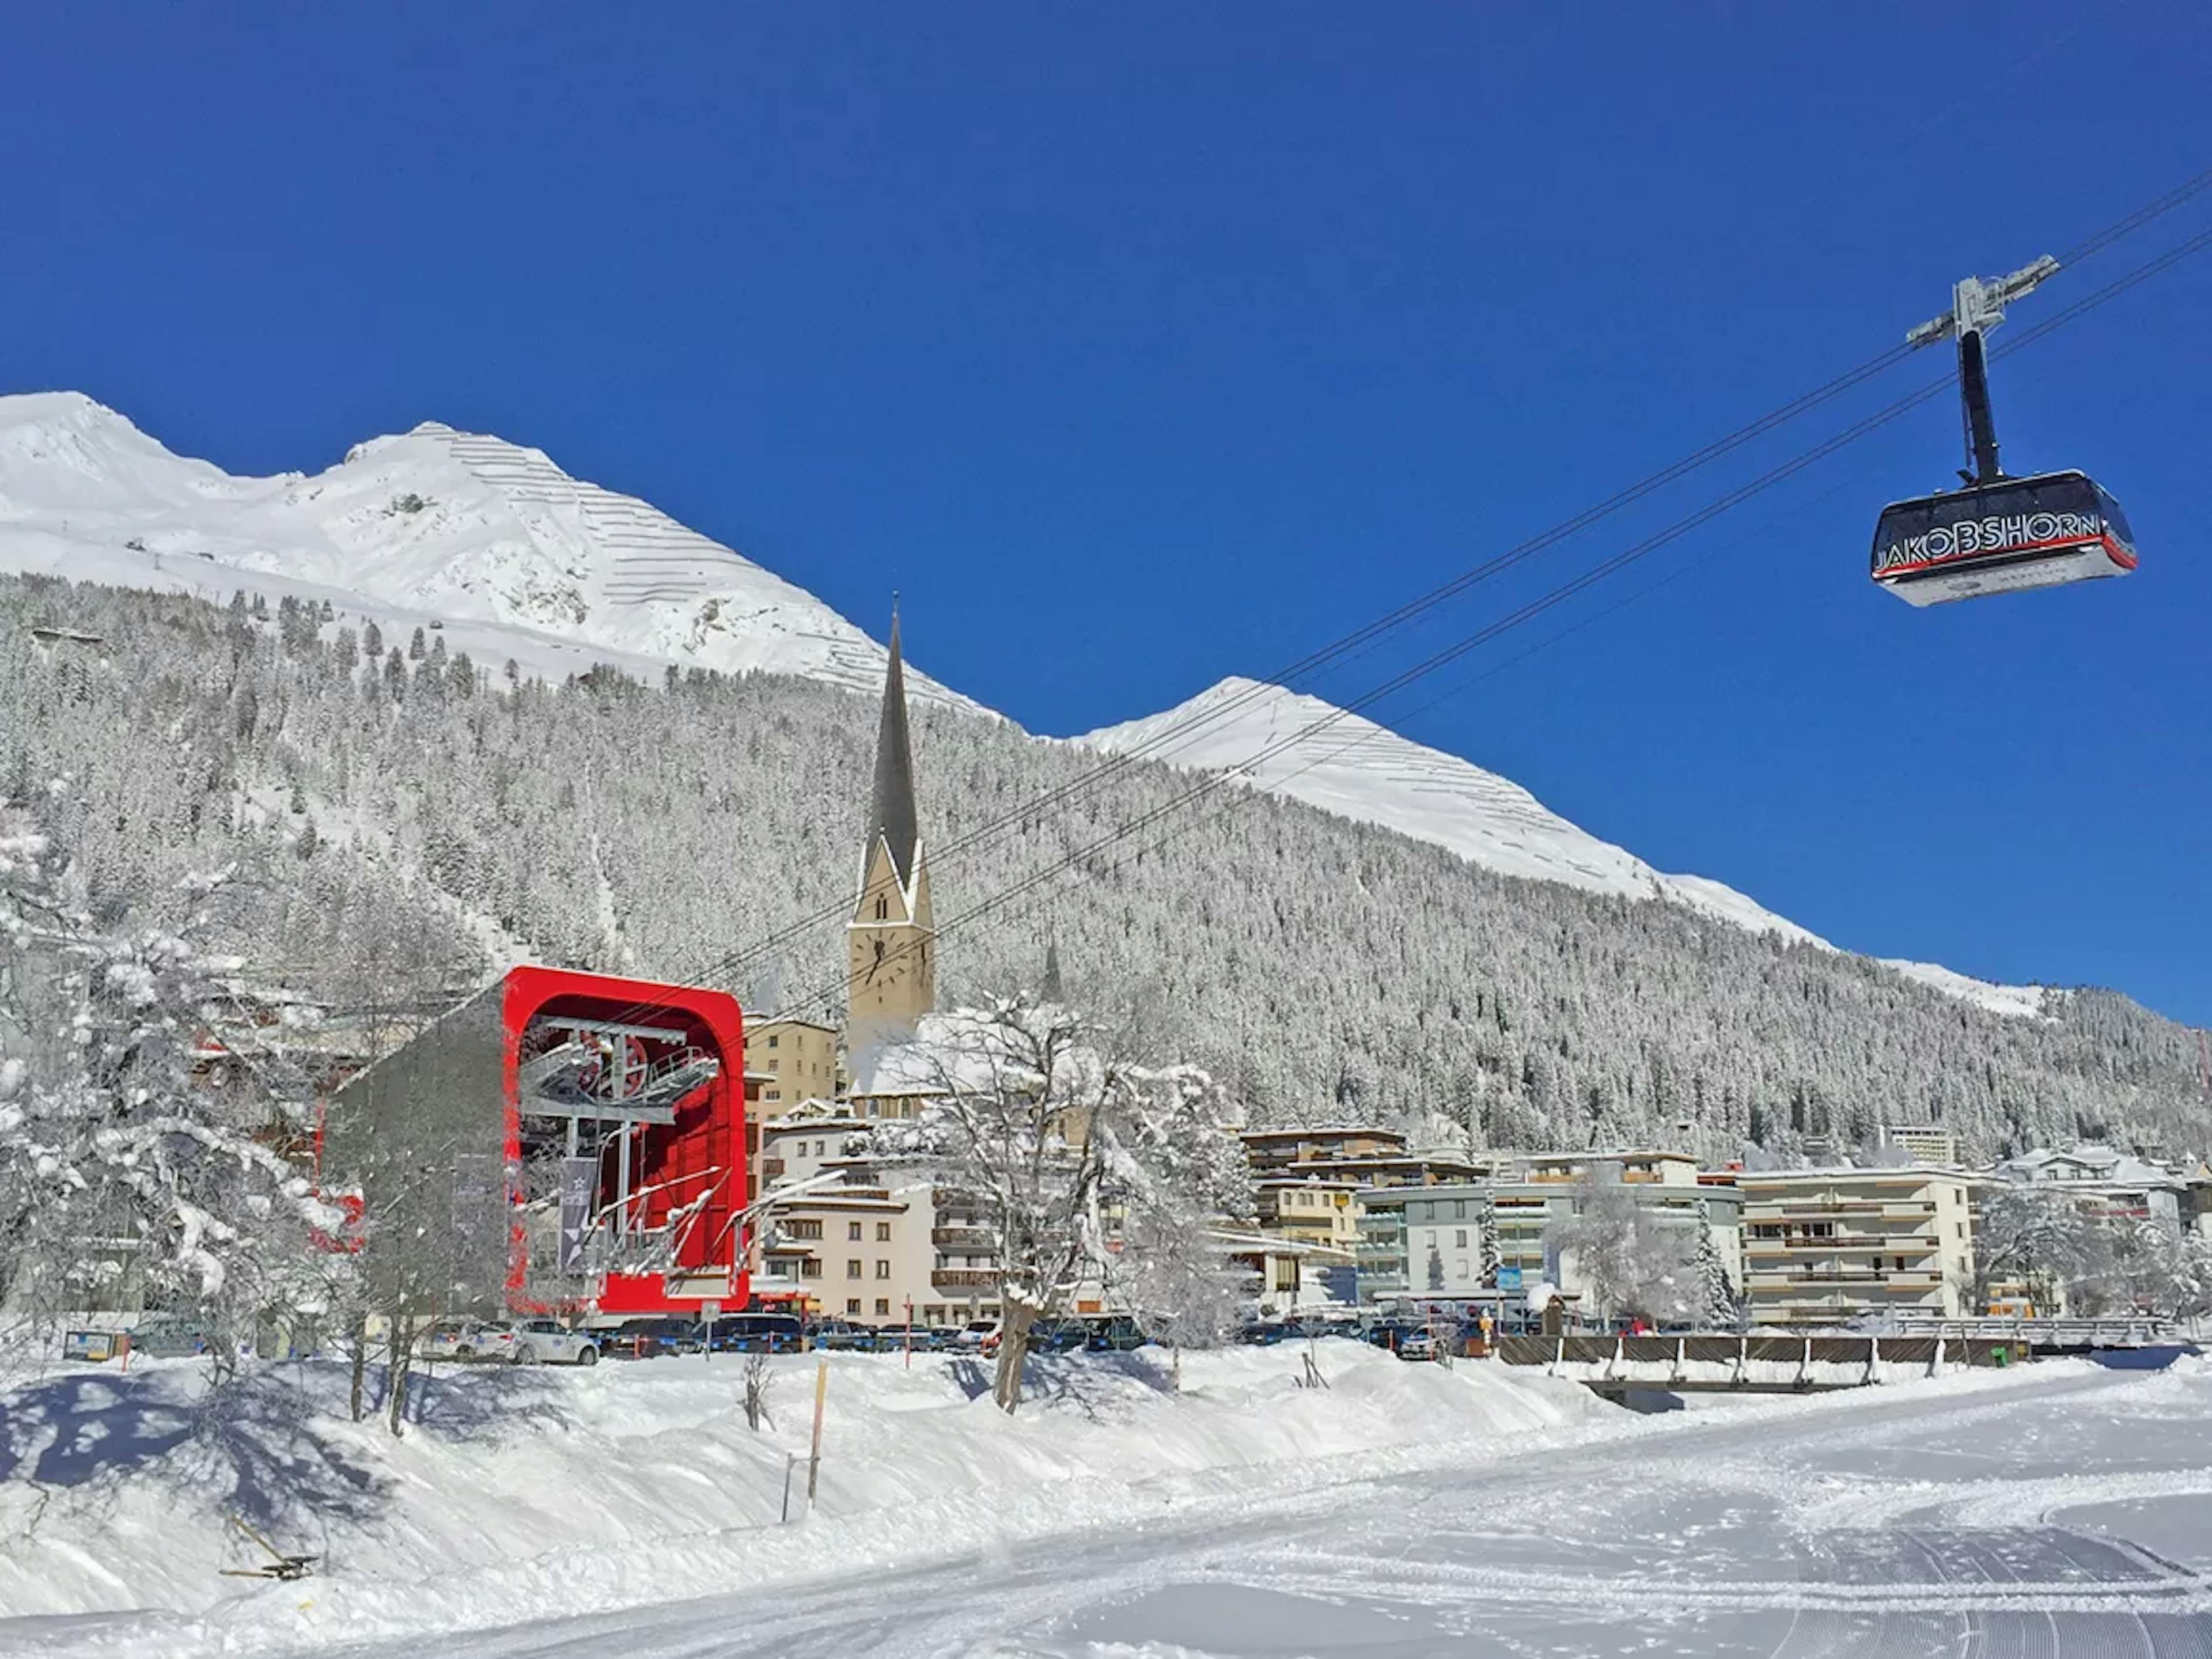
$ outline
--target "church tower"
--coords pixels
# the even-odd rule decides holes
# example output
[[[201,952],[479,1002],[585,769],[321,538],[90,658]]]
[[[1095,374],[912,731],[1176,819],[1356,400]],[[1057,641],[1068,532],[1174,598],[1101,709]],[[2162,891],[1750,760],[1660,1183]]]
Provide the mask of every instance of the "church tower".
[[[927,868],[918,830],[903,678],[900,627],[894,610],[868,822],[855,908],[848,929],[849,1010],[847,1043],[854,1056],[873,1045],[912,1037],[921,1016],[934,1010],[936,1000],[936,951]]]

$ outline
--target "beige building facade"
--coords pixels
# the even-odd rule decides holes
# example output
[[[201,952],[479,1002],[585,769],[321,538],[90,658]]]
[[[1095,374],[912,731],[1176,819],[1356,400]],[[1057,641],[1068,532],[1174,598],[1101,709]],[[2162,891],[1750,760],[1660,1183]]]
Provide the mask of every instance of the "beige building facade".
[[[759,1248],[763,1269],[769,1280],[793,1286],[812,1312],[878,1325],[903,1324],[910,1305],[915,1322],[924,1323],[932,1261],[927,1208],[912,1204],[907,1196],[880,1187],[842,1186],[796,1197],[775,1206]]]
[[[745,1031],[747,1074],[759,1083],[756,1109],[763,1119],[780,1118],[807,1100],[836,1101],[842,1093],[843,1078],[839,1034],[834,1026],[794,1018],[782,1018],[751,1024]]]
[[[1778,1324],[1826,1324],[1905,1311],[1954,1317],[1969,1311],[1974,1278],[1972,1178],[1956,1170],[1916,1165],[1743,1171],[1736,1178],[1743,1205],[1746,1291],[1754,1322]]]
[[[1279,1176],[1256,1181],[1255,1189],[1260,1229],[1264,1235],[1350,1253],[1356,1249],[1359,1236],[1359,1188],[1352,1182],[1317,1177]]]

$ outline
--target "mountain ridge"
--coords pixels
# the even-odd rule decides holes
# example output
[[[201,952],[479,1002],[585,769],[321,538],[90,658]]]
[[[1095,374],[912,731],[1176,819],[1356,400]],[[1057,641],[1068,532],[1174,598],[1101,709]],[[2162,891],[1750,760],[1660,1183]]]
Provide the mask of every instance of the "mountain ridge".
[[[250,587],[320,603],[392,629],[438,628],[457,649],[556,680],[605,663],[648,680],[665,667],[790,673],[872,696],[881,684],[885,648],[818,599],[641,500],[569,476],[541,450],[432,421],[357,444],[325,471],[245,478],[171,451],[119,413],[76,392],[0,396],[0,568],[220,597]],[[1066,740],[1105,753],[1144,752],[1188,770],[1238,773],[1256,787],[1426,842],[1497,872],[1675,905],[1740,928],[1832,951],[1839,948],[1712,877],[1666,873],[1551,811],[1519,784],[1304,694],[1232,675],[1176,708]],[[2040,988],[1997,986],[1933,964],[1871,957],[1946,994],[2011,1017],[2042,1013]],[[916,671],[908,687],[919,700],[994,719],[1006,718]]]
[[[434,422],[358,444],[324,471],[237,478],[204,461],[174,454],[120,414],[76,392],[0,397],[0,568],[191,592],[235,582],[302,597],[356,596],[348,610],[405,625],[458,625],[495,651],[487,629],[518,632],[517,661],[532,672],[560,678],[603,659],[647,677],[661,665],[794,673],[864,692],[880,685],[884,647],[818,599],[641,501],[568,475],[544,451]],[[918,696],[982,714],[983,707],[917,671],[908,682]]]
[[[1834,952],[1841,948],[1713,878],[1665,872],[1550,811],[1525,787],[1463,758],[1422,744],[1316,696],[1231,675],[1163,713],[1103,727],[1070,740],[1111,754],[1141,753],[1170,764],[1239,777],[1256,788],[1436,844],[1497,873],[1545,880],[1635,900],[1673,903],[1734,927]],[[1934,964],[1872,958],[1942,993],[2008,1016],[2034,1017],[2042,1013],[2042,988],[1995,984]]]

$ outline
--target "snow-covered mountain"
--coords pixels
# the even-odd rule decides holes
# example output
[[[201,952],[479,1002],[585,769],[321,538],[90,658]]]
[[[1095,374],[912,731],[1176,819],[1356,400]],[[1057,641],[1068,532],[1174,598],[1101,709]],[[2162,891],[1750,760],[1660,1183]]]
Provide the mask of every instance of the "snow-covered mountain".
[[[792,673],[872,692],[881,684],[884,648],[820,600],[641,501],[570,477],[540,451],[431,422],[359,446],[320,474],[235,478],[207,462],[177,456],[114,411],[75,392],[0,397],[0,568],[223,597],[236,587],[318,599],[389,628],[441,623],[455,647],[557,678],[604,661],[656,676],[663,665]],[[908,674],[916,694],[973,709],[977,706],[922,675]]]
[[[1557,882],[1596,892],[1676,903],[1729,924],[1829,950],[1834,945],[1723,883],[1701,876],[1666,873],[1553,813],[1522,787],[1450,754],[1431,749],[1319,699],[1261,682],[1232,676],[1164,713],[1091,732],[1075,741],[1112,753],[1132,753],[1194,769],[1233,773],[1256,787],[1442,846],[1474,863],[1504,874]],[[1996,986],[1929,964],[1889,960],[1886,964],[1934,988],[2005,1014],[2033,1015],[2041,1009],[2040,988]]]
[[[511,658],[526,672],[557,679],[604,662],[656,679],[665,665],[795,674],[873,696],[882,682],[884,647],[812,595],[638,500],[570,477],[542,452],[433,422],[363,443],[322,473],[244,478],[173,453],[119,414],[78,393],[0,396],[0,568],[126,586],[189,592],[221,602],[240,589],[320,601],[391,633],[432,625],[488,667]],[[1237,771],[1259,787],[1434,843],[1492,871],[1625,896],[1672,902],[1740,927],[1832,950],[1827,942],[1715,879],[1663,872],[1550,811],[1519,785],[1310,696],[1232,678],[1166,713],[1102,729],[1074,741],[1196,769]],[[2008,1015],[2040,1012],[2040,989],[1996,986],[1925,963],[1887,964],[1935,988]],[[908,667],[910,693],[975,713],[992,712]]]

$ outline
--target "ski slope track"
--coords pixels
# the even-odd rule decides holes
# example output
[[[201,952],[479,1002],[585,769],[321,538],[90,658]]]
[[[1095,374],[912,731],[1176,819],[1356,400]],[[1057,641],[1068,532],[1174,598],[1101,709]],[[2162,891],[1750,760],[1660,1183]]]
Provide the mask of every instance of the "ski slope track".
[[[0,397],[0,568],[225,599],[240,589],[321,601],[386,632],[435,623],[490,669],[511,657],[526,672],[558,679],[604,662],[649,678],[666,665],[799,675],[874,695],[881,685],[884,648],[820,600],[641,501],[570,477],[541,451],[433,422],[356,446],[339,464],[317,474],[235,478],[207,462],[176,456],[116,412],[75,392]],[[908,673],[915,695],[978,713],[981,707],[918,673]]]
[[[1735,927],[1832,951],[1838,947],[1716,879],[1664,872],[1551,811],[1523,787],[1450,754],[1431,749],[1317,698],[1233,676],[1164,714],[1094,731],[1076,740],[1112,754],[1139,749],[1172,765],[1236,775],[1252,787],[1438,845],[1487,870],[1632,899],[1672,902]],[[1998,986],[1930,964],[1886,958],[1883,964],[1938,991],[2003,1015],[2030,1018],[2043,1012],[2041,988]]]

